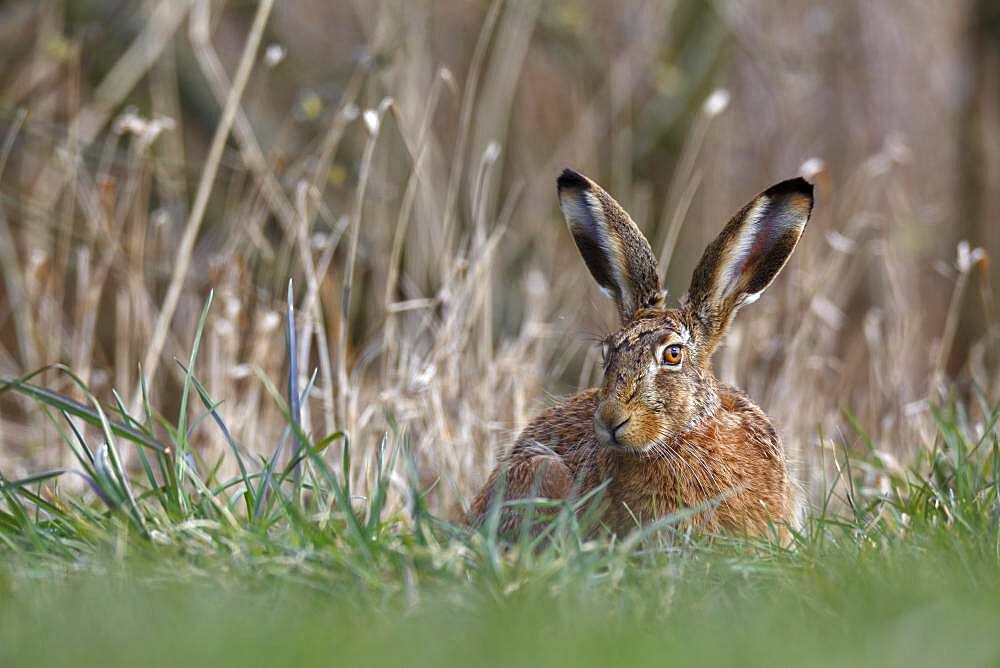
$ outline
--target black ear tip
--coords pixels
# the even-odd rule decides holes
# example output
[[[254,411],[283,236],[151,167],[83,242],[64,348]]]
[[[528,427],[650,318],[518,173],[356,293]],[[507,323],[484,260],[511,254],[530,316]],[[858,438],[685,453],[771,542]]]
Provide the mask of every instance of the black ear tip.
[[[792,195],[796,195],[805,196],[812,201],[814,194],[814,185],[802,177],[797,177],[777,183],[766,190],[764,194],[771,197],[780,197]]]
[[[589,180],[581,174],[569,168],[565,168],[557,179],[557,188],[561,191],[565,189],[584,189],[589,188],[590,184]]]

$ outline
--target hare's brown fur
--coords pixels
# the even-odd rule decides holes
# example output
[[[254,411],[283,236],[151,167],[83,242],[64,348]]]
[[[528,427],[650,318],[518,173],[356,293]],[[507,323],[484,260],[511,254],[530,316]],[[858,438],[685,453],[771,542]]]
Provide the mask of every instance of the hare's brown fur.
[[[781,442],[760,409],[737,389],[718,383],[719,412],[709,420],[672,439],[668,453],[636,454],[612,450],[598,443],[590,423],[596,408],[596,389],[588,390],[542,413],[526,427],[505,460],[498,465],[471,506],[469,516],[473,523],[482,522],[491,502],[499,476],[506,475],[506,499],[535,497],[558,499],[568,498],[575,486],[578,496],[608,480],[609,484],[603,498],[603,522],[619,533],[683,507],[705,507],[693,520],[698,527],[711,532],[723,530],[756,534],[766,534],[771,523],[784,533],[785,523],[794,522],[797,511],[796,494],[788,477]],[[516,525],[517,515],[507,514],[501,530],[510,530]]]
[[[711,370],[711,357],[738,307],[755,299],[784,265],[805,225],[812,207],[812,187],[800,179],[780,183],[760,195],[740,211],[706,250],[679,309],[665,309],[652,252],[637,226],[611,197],[586,177],[567,170],[559,180],[559,194],[564,214],[586,264],[601,287],[615,299],[623,326],[604,340],[604,382],[544,412],[531,422],[500,462],[469,509],[470,523],[481,524],[494,501],[533,497],[561,499],[582,495],[607,482],[599,514],[604,524],[618,533],[682,508],[697,508],[689,522],[702,530],[765,534],[774,526],[783,534],[796,524],[799,504],[782,445],[764,413],[740,390],[718,382]],[[516,527],[520,516],[506,508],[501,514],[502,530]]]

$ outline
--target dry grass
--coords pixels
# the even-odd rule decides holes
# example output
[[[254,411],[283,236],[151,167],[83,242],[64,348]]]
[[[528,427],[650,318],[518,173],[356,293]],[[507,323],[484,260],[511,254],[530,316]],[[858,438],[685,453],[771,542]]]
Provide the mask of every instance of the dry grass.
[[[255,453],[271,453],[287,424],[257,378],[283,376],[285,357],[280,326],[286,282],[293,277],[298,293],[300,386],[318,369],[302,418],[317,437],[342,429],[353,437],[352,486],[363,491],[373,482],[376,445],[384,434],[409,441],[433,510],[454,511],[467,502],[499,451],[540,406],[597,380],[592,338],[612,325],[612,310],[595,291],[558,217],[553,194],[557,169],[569,164],[599,179],[634,214],[662,258],[672,296],[680,296],[699,253],[732,212],[765,185],[806,168],[819,183],[817,212],[791,265],[764,298],[744,312],[715,364],[722,379],[741,385],[767,410],[798,457],[805,482],[815,491],[832,468],[830,451],[863,446],[851,422],[856,419],[886,459],[904,462],[934,438],[929,404],[954,383],[971,398],[970,423],[982,421],[977,397],[1000,397],[997,331],[978,331],[968,349],[960,330],[967,307],[996,324],[985,251],[959,243],[954,172],[963,8],[957,3],[912,4],[903,15],[886,7],[750,2],[708,7],[694,2],[576,3],[279,3],[248,6],[164,0],[117,12],[97,2],[2,5],[4,150],[0,162],[0,375],[14,376],[56,361],[66,362],[105,400],[114,388],[136,406],[140,362],[157,408],[175,414],[183,373],[170,358],[185,357],[209,288],[217,294],[197,371],[238,441]],[[0,397],[0,465],[16,475],[67,457],[55,432],[32,405]],[[222,438],[206,427],[191,438],[211,462],[226,449]],[[69,382],[51,374],[46,385],[73,394]]]

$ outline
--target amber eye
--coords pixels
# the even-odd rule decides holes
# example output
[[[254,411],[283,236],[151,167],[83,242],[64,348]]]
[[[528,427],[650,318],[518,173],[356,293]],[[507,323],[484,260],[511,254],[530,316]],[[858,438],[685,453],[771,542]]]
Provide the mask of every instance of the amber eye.
[[[662,355],[662,363],[669,366],[676,366],[681,363],[683,354],[683,347],[679,344],[672,344],[664,348]]]

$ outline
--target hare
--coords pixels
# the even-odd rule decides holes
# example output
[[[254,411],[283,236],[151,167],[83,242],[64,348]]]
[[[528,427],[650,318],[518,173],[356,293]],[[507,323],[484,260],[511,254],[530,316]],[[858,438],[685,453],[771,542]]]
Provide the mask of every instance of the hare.
[[[524,430],[490,476],[468,511],[467,522],[481,526],[494,502],[524,498],[564,499],[584,494],[607,482],[598,513],[603,524],[618,534],[682,508],[694,508],[690,524],[702,531],[768,535],[775,526],[783,541],[799,520],[800,504],[780,440],[764,412],[741,391],[716,380],[710,360],[739,308],[756,300],[786,263],[809,219],[813,204],[813,186],[800,177],[783,181],[760,193],[735,215],[705,251],[677,308],[667,308],[652,248],[632,219],[610,195],[588,178],[567,168],[557,179],[559,204],[582,258],[603,292],[614,300],[622,326],[603,340],[603,381],[600,387],[589,389],[541,413]],[[500,512],[501,531],[509,531],[519,525],[520,517],[508,506]]]

